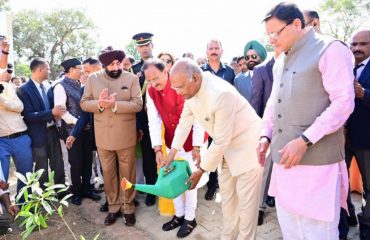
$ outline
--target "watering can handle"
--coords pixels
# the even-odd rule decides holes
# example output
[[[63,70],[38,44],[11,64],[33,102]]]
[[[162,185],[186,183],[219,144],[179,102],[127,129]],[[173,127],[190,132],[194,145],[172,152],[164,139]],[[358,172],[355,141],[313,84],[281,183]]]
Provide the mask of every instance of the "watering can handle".
[[[175,165],[173,165],[169,166],[166,170],[165,168],[163,174],[165,176],[171,172],[175,169]]]

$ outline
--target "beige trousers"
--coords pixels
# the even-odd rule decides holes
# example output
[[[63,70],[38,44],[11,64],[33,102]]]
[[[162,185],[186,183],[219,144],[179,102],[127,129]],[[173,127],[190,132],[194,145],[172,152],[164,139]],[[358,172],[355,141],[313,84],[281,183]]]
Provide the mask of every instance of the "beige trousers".
[[[135,150],[135,146],[126,149],[122,149],[114,151],[106,150],[99,148],[98,147],[98,151],[103,171],[104,185],[105,191],[107,198],[109,206],[109,212],[114,213],[120,210],[126,214],[130,214],[135,212],[135,207],[133,202],[135,195],[135,190],[131,189],[123,191],[120,186],[120,180],[124,177],[132,183],[136,183],[136,171]]]
[[[221,239],[224,240],[251,240],[256,239],[258,212],[260,191],[263,171],[263,168],[259,167],[241,175],[237,176],[232,176],[226,162],[223,162],[221,172],[219,178],[219,184],[222,204],[223,222],[223,231]]]

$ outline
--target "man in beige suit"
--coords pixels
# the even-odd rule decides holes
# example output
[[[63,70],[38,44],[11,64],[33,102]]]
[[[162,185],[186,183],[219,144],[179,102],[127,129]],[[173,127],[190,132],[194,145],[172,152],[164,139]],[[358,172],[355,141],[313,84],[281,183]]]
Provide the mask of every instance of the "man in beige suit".
[[[213,139],[211,144],[205,156],[201,161],[199,170],[193,173],[188,180],[192,182],[191,189],[195,187],[204,172],[213,172],[220,165],[221,171],[219,181],[222,205],[224,229],[223,230],[222,239],[256,239],[256,234],[259,194],[262,175],[262,169],[258,163],[255,151],[258,144],[259,134],[261,127],[261,121],[253,109],[234,87],[222,79],[207,72],[203,72],[193,61],[186,59],[181,59],[173,67],[171,73],[171,87],[186,99],[179,124],[176,130],[171,150],[165,163],[166,167],[174,158],[177,152],[183,145],[194,121],[197,120],[200,124]]]
[[[135,214],[135,207],[133,202],[135,194],[134,190],[126,190],[124,193],[120,188],[120,180],[124,177],[133,182],[137,181],[136,180],[135,149],[136,141],[136,117],[135,113],[140,111],[142,107],[141,89],[139,84],[138,77],[128,72],[122,70],[122,61],[125,56],[125,52],[118,50],[113,50],[110,46],[100,54],[99,59],[104,66],[104,70],[89,75],[81,101],[81,107],[85,111],[94,113],[94,122],[96,143],[103,170],[105,189],[109,206],[109,213],[105,220],[105,225],[112,225],[123,211],[124,215],[126,226],[132,226],[136,223]]]

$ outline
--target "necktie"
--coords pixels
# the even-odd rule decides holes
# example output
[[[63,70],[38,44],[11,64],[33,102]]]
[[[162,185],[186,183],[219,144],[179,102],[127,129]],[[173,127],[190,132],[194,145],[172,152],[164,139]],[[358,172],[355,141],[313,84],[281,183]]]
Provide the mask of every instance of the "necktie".
[[[361,63],[361,64],[356,65],[353,70],[353,73],[355,77],[356,80],[357,78],[357,70],[361,67],[365,65]]]
[[[49,110],[50,108],[50,104],[47,97],[45,90],[45,88],[43,84],[40,84],[40,85],[42,96],[41,96],[45,106],[45,110]]]

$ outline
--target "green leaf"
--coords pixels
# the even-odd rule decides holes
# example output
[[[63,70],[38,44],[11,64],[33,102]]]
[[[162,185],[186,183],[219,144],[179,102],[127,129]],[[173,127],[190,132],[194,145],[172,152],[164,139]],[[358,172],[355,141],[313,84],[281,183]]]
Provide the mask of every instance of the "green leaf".
[[[36,226],[34,225],[35,226],[31,226],[31,227],[26,229],[26,230],[22,232],[22,239],[26,239],[32,232]]]
[[[49,226],[46,224],[46,220],[41,214],[40,216],[40,224],[43,228],[47,228]]]
[[[62,204],[67,207],[69,206],[68,202],[66,201],[62,201],[64,200],[60,201],[60,204]]]
[[[17,214],[21,217],[30,217],[34,215],[30,212],[28,211],[21,211]]]
[[[52,208],[51,207],[47,201],[41,201],[41,203],[44,208],[47,212],[47,213],[51,215],[53,212]]]
[[[15,172],[16,177],[22,182],[27,185],[28,183],[26,179],[21,173]]]
[[[65,201],[69,198],[73,196],[73,194],[69,194],[65,196],[64,196],[62,200],[60,201]]]
[[[61,204],[58,208],[58,213],[60,217],[63,217],[63,207]]]
[[[98,240],[100,235],[100,233],[96,235],[93,240]]]
[[[80,240],[86,240],[84,236],[80,235]]]
[[[57,185],[53,185],[45,189],[45,191],[48,191],[56,189],[62,189],[66,187],[64,184],[55,184]]]

